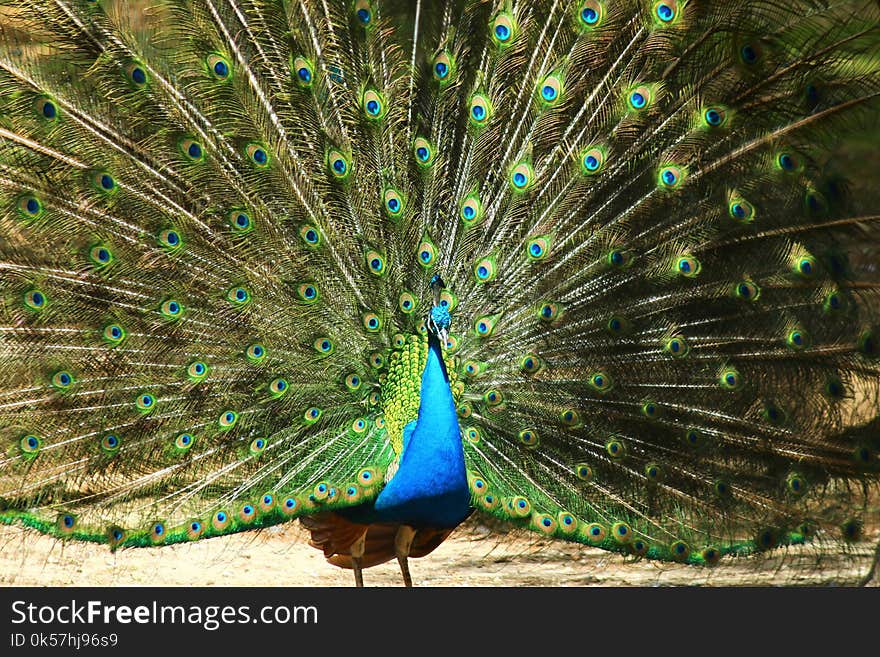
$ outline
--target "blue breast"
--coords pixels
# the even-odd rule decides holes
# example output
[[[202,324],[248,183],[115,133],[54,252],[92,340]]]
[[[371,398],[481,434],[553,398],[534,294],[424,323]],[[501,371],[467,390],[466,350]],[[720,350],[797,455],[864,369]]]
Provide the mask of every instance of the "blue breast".
[[[416,527],[424,526],[438,528],[455,527],[470,513],[470,495],[456,410],[440,351],[439,341],[431,335],[429,352],[421,383],[420,404],[417,420],[408,424],[404,432],[404,442],[398,470],[379,495],[372,508],[359,507],[343,514],[358,522],[400,522]]]

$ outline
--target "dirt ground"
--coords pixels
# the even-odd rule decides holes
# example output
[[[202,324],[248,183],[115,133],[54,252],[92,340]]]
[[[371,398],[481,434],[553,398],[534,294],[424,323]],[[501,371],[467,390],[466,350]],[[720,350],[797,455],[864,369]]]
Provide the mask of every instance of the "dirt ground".
[[[474,522],[462,526],[430,556],[410,561],[415,586],[768,586],[786,585],[849,586],[857,584],[869,569],[875,544],[866,542],[854,547],[848,555],[828,554],[814,547],[777,550],[765,556],[726,559],[716,567],[706,568],[635,561],[597,549],[518,533],[500,534]],[[305,531],[293,524],[252,534],[242,534],[190,544],[148,549],[131,549],[112,554],[104,545],[64,543],[20,527],[0,526],[0,586],[353,586],[352,572],[328,565],[320,552],[308,545]],[[390,562],[365,571],[366,586],[398,586],[402,583],[396,562]],[[877,575],[870,584],[880,585]]]

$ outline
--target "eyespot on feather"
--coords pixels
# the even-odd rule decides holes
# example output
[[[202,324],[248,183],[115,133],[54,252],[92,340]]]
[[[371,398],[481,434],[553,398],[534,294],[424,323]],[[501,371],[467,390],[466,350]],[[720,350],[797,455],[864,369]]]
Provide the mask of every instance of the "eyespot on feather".
[[[229,60],[219,53],[210,53],[205,60],[206,67],[210,76],[219,81],[225,81],[231,78],[232,72],[232,66]]]
[[[387,106],[384,96],[374,89],[369,89],[364,92],[361,102],[365,118],[371,121],[377,121],[383,118],[387,112]]]
[[[490,37],[495,45],[500,48],[504,48],[508,46],[515,40],[517,32],[517,27],[513,15],[507,12],[500,12],[494,16],[489,25],[490,33]]]
[[[448,51],[444,50],[436,55],[432,63],[431,67],[433,79],[442,85],[447,84],[455,78],[455,60]]]
[[[476,93],[471,96],[468,106],[468,117],[471,124],[477,127],[482,127],[487,125],[493,114],[493,107],[489,97],[482,93]]]
[[[576,7],[576,23],[581,31],[586,32],[594,30],[603,25],[605,18],[605,10],[604,3],[597,0],[587,0]]]
[[[415,139],[413,146],[413,152],[416,164],[422,168],[430,167],[434,163],[435,157],[434,149],[431,143],[426,139],[422,137],[419,137]]]
[[[524,192],[533,185],[535,173],[530,163],[526,162],[519,162],[511,171],[509,177],[509,181],[512,188],[515,192]]]
[[[298,86],[304,89],[308,89],[312,86],[314,79],[314,69],[312,64],[308,59],[298,56],[293,58],[291,65],[291,74],[293,79]]]

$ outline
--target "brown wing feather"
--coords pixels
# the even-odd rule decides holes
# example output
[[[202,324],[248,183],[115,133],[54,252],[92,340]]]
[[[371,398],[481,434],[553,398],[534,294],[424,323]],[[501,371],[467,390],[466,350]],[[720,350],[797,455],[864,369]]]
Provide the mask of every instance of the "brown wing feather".
[[[329,563],[344,568],[352,569],[351,550],[352,546],[366,531],[366,537],[361,567],[366,568],[386,562],[396,557],[395,546],[395,537],[401,524],[386,523],[365,525],[354,523],[334,512],[328,512],[301,517],[300,521],[311,533],[310,545],[323,551]],[[451,533],[452,529],[421,528],[417,529],[408,557],[417,558],[426,556],[439,546]]]

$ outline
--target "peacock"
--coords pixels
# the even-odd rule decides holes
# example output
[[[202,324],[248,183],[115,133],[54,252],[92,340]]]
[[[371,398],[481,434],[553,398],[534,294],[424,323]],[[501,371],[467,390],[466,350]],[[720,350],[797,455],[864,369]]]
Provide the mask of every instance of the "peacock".
[[[405,585],[412,585],[408,559],[427,556],[473,513],[536,533],[645,559],[705,566],[813,541],[844,553],[880,526],[880,235],[876,170],[863,166],[856,185],[836,165],[842,137],[870,138],[880,115],[880,6],[866,0],[152,0],[3,0],[0,28],[0,519],[69,541],[105,542],[112,550],[190,542],[299,520],[331,565],[351,569],[360,587],[365,569],[397,558]]]

